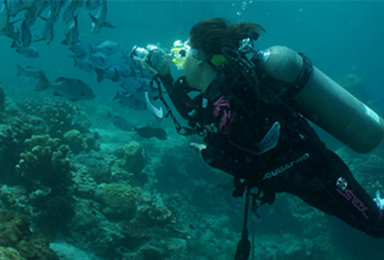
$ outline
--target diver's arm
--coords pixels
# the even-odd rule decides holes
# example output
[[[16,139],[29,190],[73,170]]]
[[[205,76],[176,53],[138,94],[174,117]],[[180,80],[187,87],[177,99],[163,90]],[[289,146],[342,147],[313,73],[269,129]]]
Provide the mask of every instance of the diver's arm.
[[[191,116],[189,114],[192,110],[196,109],[196,105],[192,104],[192,100],[187,94],[190,90],[189,86],[186,85],[184,77],[181,77],[174,81],[172,75],[169,73],[165,75],[158,75],[164,86],[172,102],[178,111],[181,116],[185,119],[191,119]]]

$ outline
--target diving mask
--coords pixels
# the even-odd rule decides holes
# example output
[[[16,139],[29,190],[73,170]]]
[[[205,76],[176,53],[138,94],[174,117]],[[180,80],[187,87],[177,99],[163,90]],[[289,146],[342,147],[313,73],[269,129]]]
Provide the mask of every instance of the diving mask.
[[[174,42],[173,47],[171,51],[173,57],[172,62],[176,65],[178,69],[183,69],[183,65],[187,56],[190,55],[196,55],[199,53],[197,49],[193,49],[188,43],[188,41],[184,42],[178,40]],[[224,54],[214,54],[210,56],[199,54],[199,59],[203,59],[211,64],[216,67],[220,64],[223,63],[228,63],[228,61]]]
[[[183,69],[183,65],[188,54],[191,51],[197,52],[197,50],[191,48],[186,40],[186,42],[184,42],[180,41],[182,40],[178,40],[174,42],[173,47],[171,50],[171,52],[173,56],[172,62],[176,65],[178,69]]]

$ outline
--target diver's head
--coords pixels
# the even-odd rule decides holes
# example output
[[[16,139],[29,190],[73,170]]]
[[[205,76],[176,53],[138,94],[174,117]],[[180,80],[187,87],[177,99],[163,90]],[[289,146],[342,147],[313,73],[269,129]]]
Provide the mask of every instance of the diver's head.
[[[191,28],[188,41],[183,44],[188,45],[185,58],[182,63],[182,66],[185,71],[185,76],[187,81],[191,87],[198,88],[204,91],[207,87],[214,79],[217,68],[220,64],[228,62],[222,52],[222,47],[228,47],[234,49],[238,49],[241,41],[245,38],[251,38],[256,41],[260,32],[265,31],[260,25],[253,23],[249,23],[245,22],[232,25],[229,22],[222,18],[213,18],[211,19],[204,20],[196,24]]]
[[[226,20],[222,18],[214,18],[210,19],[204,20],[196,24],[191,28],[188,42],[191,48],[198,50],[201,59],[203,59],[215,67],[226,61],[221,48],[226,47],[237,50],[240,46],[242,40],[246,38],[250,38],[254,40],[257,40],[260,33],[265,31],[263,27],[255,23],[243,22],[236,24],[231,24]]]

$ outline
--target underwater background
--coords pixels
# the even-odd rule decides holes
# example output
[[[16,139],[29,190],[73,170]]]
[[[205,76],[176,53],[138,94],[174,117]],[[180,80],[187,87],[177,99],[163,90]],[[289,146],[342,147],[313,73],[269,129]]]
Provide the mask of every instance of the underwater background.
[[[62,41],[72,22],[66,24],[62,19],[64,10],[71,4],[68,0],[62,8],[58,21],[54,24],[54,37],[50,45],[41,41],[30,44],[39,52],[39,58],[28,58],[11,48],[12,38],[0,34],[0,106],[0,259],[48,259],[201,260],[233,260],[243,223],[244,200],[232,197],[232,178],[228,174],[208,168],[188,143],[202,141],[199,136],[184,137],[177,134],[170,118],[159,120],[143,106],[142,89],[148,87],[149,81],[131,76],[124,87],[108,78],[99,81],[95,71],[86,71],[73,61],[78,58]],[[170,49],[175,40],[187,40],[190,27],[206,18],[223,17],[234,23],[249,21],[261,24],[267,31],[256,43],[256,49],[265,49],[274,45],[285,45],[308,56],[317,67],[367,104],[380,115],[384,116],[384,86],[383,79],[384,57],[384,1],[108,1],[106,21],[116,28],[104,28],[92,35],[90,13],[96,16],[101,5],[92,10],[83,6],[77,9],[78,39],[87,50],[101,42],[112,41],[119,44],[119,51],[109,55],[100,68],[105,69],[114,64],[123,64],[130,71],[132,64],[127,63],[127,56],[135,45],[144,47],[153,44]],[[250,211],[249,231],[253,246],[251,259],[277,259],[281,260],[324,259],[337,260],[384,259],[383,241],[372,238],[348,226],[334,217],[326,215],[288,194],[278,194],[275,203],[258,208],[259,219]],[[346,162],[358,180],[373,197],[376,190],[384,191],[384,145],[380,146],[371,153],[362,155],[355,153],[320,129],[316,128],[323,141]],[[18,65],[25,69],[29,66],[39,67],[50,82],[62,77],[79,79],[93,91],[94,99],[71,101],[65,96],[55,96],[52,90],[35,91],[39,78],[18,74]],[[30,28],[33,38],[39,38],[46,24],[44,19],[38,18]],[[10,18],[19,29],[24,18],[24,10]],[[165,130],[166,138],[160,137],[153,132],[148,135],[147,129]],[[152,102],[156,107],[163,106],[159,100],[154,100],[155,90],[151,95]],[[129,91],[140,91],[132,102]],[[116,93],[123,89],[124,97],[116,98]],[[49,5],[40,15],[47,18]],[[182,72],[172,68],[174,78]]]

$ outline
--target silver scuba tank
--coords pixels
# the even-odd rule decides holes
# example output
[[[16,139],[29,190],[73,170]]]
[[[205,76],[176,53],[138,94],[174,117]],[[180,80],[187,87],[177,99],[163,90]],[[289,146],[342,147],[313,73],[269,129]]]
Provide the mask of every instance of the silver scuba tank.
[[[291,103],[296,107],[298,112],[336,138],[354,150],[359,153],[366,153],[371,151],[378,146],[382,139],[384,134],[384,120],[366,105],[360,101],[337,83],[314,66],[304,86],[297,91],[294,89],[273,89],[274,92],[291,91],[295,93],[292,97]],[[283,46],[273,46],[264,51],[258,51],[257,58],[266,75],[290,83],[295,83],[305,66],[303,57],[291,49]],[[294,84],[289,88],[296,88]]]

